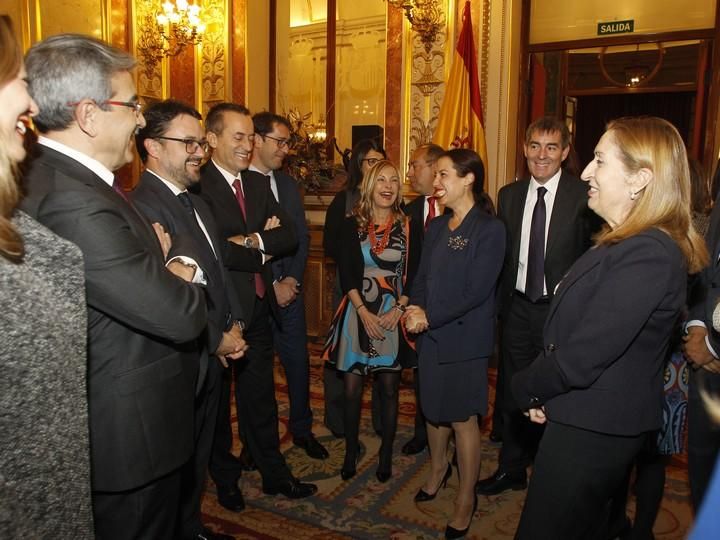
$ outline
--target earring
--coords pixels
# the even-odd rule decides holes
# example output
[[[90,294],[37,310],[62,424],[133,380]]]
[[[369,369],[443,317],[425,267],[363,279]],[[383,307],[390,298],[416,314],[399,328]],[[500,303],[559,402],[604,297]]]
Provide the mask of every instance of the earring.
[[[637,192],[630,192],[630,198],[631,200],[635,200],[637,196]]]

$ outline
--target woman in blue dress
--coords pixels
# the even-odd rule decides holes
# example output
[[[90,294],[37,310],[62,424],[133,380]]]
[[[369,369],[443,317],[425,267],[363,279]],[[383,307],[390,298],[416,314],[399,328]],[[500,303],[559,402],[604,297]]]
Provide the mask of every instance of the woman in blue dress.
[[[344,416],[346,451],[341,476],[346,480],[355,476],[359,445],[359,426],[364,376],[371,373],[377,373],[381,386],[382,441],[376,475],[379,481],[386,482],[391,476],[391,456],[397,423],[398,405],[398,390],[401,367],[397,359],[400,335],[398,323],[409,300],[402,294],[408,247],[408,222],[400,208],[400,178],[397,168],[386,160],[381,160],[369,169],[363,178],[360,188],[360,199],[351,216],[345,219],[338,240],[337,262],[341,285],[344,294],[332,324],[324,356],[344,375]]]
[[[478,415],[486,414],[488,394],[487,370],[488,360],[493,351],[495,331],[495,289],[504,258],[506,238],[503,223],[489,214],[487,197],[483,190],[484,170],[480,157],[469,149],[452,149],[439,157],[434,185],[437,201],[451,212],[431,221],[425,236],[419,270],[412,284],[411,306],[407,310],[405,325],[409,332],[420,334],[417,341],[421,404],[426,420],[432,467],[426,482],[414,498],[416,502],[431,501],[446,483],[452,470],[447,460],[447,447],[450,434],[455,435],[459,476],[459,484],[453,515],[446,528],[446,538],[458,538],[467,534],[476,506],[475,486],[480,466],[480,438]]]

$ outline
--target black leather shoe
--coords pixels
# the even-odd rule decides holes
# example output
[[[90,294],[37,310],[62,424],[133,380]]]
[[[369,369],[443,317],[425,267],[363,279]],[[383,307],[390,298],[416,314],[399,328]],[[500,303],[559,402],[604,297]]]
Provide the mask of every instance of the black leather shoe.
[[[248,472],[256,471],[257,467],[249,451],[243,446],[239,459],[241,470]]]
[[[306,437],[293,437],[293,444],[303,449],[310,458],[323,460],[329,457],[329,453],[325,448],[315,437],[312,433]]]
[[[241,512],[245,507],[245,503],[241,491],[236,487],[223,487],[217,486],[217,496],[219,504],[228,510],[235,512]]]
[[[284,483],[272,486],[263,486],[263,493],[270,495],[276,495],[281,494],[290,499],[300,499],[314,495],[317,491],[317,485],[310,483],[304,483],[292,477]]]
[[[452,540],[465,537],[468,532],[476,511],[477,507],[477,496],[476,496],[473,504],[473,508],[471,516],[467,526],[463,529],[456,529],[447,524],[445,534],[445,539]]]
[[[413,438],[403,445],[401,449],[401,452],[406,455],[414,455],[419,453],[423,451],[427,446],[427,440],[420,440],[414,436]]]
[[[207,528],[203,528],[203,531],[195,537],[198,540],[235,540],[235,537],[233,536],[220,533],[216,533]]]
[[[496,495],[508,490],[523,490],[527,488],[527,475],[523,470],[522,474],[514,473],[510,473],[498,470],[491,476],[476,483],[476,493],[483,495]]]
[[[423,502],[430,501],[434,499],[441,488],[445,488],[449,479],[452,474],[452,465],[448,463],[446,471],[438,487],[435,492],[431,494],[426,492],[421,488],[416,494],[414,498],[414,502]]]

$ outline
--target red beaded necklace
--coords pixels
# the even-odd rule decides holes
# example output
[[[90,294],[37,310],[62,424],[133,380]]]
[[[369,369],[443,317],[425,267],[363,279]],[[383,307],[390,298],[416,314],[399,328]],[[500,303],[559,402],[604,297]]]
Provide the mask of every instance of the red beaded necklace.
[[[393,219],[393,214],[391,213],[386,221],[383,234],[380,240],[377,239],[375,229],[375,224],[373,219],[370,220],[368,224],[368,235],[371,247],[371,252],[378,255],[384,251],[389,242]]]

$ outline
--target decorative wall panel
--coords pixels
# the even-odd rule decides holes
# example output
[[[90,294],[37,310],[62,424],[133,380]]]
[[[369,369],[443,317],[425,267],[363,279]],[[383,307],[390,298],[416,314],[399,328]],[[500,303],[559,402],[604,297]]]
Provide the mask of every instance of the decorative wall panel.
[[[226,15],[228,6],[226,0],[206,0],[203,5],[205,20],[207,24],[201,47],[200,70],[200,90],[202,107],[201,114],[205,115],[213,104],[225,101],[231,98],[226,94],[229,89],[226,81],[228,69],[227,59],[228,41],[227,22],[228,18]]]

